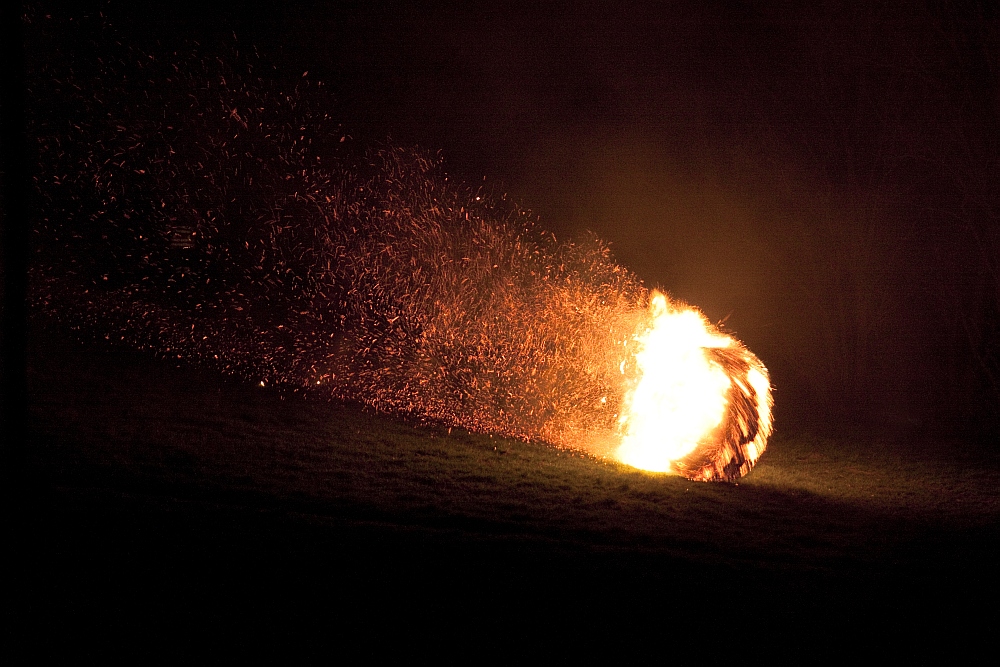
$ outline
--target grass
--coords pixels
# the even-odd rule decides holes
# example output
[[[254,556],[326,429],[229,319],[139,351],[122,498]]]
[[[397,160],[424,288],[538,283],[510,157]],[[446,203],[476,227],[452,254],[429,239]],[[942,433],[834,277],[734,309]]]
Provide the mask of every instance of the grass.
[[[492,642],[494,628],[511,638],[550,628],[595,642],[618,631],[661,633],[668,622],[721,636],[749,623],[765,633],[821,617],[840,633],[907,628],[990,601],[995,592],[1000,470],[993,449],[969,446],[830,440],[779,431],[756,469],[738,485],[703,484],[640,471],[547,446],[404,422],[347,405],[280,393],[125,351],[80,346],[40,332],[30,356],[30,458],[35,487],[27,576],[29,620],[45,627],[91,627],[86,635],[96,642],[117,626],[147,646],[167,629],[186,637],[209,629],[212,639],[286,632],[315,639],[337,628],[354,644],[378,652],[389,635],[430,624],[437,632],[417,632],[420,642],[459,626],[480,642]],[[975,622],[991,623],[992,610]]]

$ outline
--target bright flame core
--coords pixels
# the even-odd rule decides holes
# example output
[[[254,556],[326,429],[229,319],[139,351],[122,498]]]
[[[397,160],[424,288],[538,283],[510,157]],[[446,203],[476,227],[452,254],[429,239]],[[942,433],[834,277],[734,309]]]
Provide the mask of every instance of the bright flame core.
[[[664,295],[654,291],[650,303],[648,325],[634,338],[639,350],[634,355],[636,377],[634,387],[625,397],[619,424],[622,440],[615,457],[628,465],[655,472],[679,472],[695,479],[735,478],[749,470],[762,452],[771,429],[769,380],[762,364],[733,338],[717,331],[698,310],[670,303]],[[730,404],[733,397],[740,399],[738,406]]]
[[[626,398],[623,414],[620,421],[623,437],[616,456],[623,462],[642,469],[659,472],[669,472],[671,462],[690,454],[707,435],[718,428],[724,417],[730,380],[720,366],[706,357],[705,348],[727,347],[732,339],[711,333],[701,313],[692,309],[677,310],[669,307],[664,295],[656,293],[652,298],[650,308],[652,320],[649,326],[637,339],[639,350],[635,355],[638,377],[637,385]]]

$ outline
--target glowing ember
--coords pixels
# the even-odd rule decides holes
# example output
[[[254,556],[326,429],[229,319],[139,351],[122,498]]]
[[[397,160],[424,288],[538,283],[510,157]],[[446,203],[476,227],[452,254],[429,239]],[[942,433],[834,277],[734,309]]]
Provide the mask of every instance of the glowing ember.
[[[41,64],[31,94],[31,132],[37,143],[35,251],[31,274],[33,307],[84,333],[218,368],[260,384],[361,402],[379,410],[486,433],[507,435],[616,458],[632,466],[705,480],[733,480],[748,472],[763,451],[771,429],[769,380],[763,364],[737,341],[715,329],[699,312],[644,287],[597,238],[562,243],[536,227],[527,213],[449,180],[439,158],[415,151],[388,150],[358,155],[346,149],[342,129],[328,116],[320,87],[304,81],[290,94],[216,59],[172,63],[119,46],[123,50],[85,78],[72,71],[71,60]]]

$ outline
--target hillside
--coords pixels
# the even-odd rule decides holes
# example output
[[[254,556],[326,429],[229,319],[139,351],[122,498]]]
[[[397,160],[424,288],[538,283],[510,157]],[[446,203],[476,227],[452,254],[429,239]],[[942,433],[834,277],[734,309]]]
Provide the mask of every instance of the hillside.
[[[121,632],[130,639],[181,637],[170,649],[187,656],[196,637],[207,633],[230,656],[228,636],[264,642],[294,636],[316,651],[335,634],[378,653],[385,638],[403,632],[428,642],[427,624],[482,640],[498,632],[582,634],[588,643],[602,643],[616,633],[711,628],[726,635],[735,619],[768,619],[759,631],[783,633],[802,626],[832,638],[840,633],[913,631],[943,614],[961,614],[994,595],[1000,468],[991,450],[951,446],[936,451],[928,444],[831,441],[779,431],[756,470],[737,485],[693,483],[678,477],[649,474],[547,446],[404,422],[350,406],[268,389],[119,349],[80,344],[37,330],[30,365],[30,455],[35,484],[28,575],[28,622],[80,633],[97,646]],[[74,648],[82,645],[77,634],[60,632]]]

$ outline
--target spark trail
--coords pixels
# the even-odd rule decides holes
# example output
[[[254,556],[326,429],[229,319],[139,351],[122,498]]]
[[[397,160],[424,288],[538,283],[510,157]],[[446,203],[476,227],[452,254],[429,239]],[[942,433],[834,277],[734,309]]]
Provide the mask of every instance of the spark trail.
[[[99,35],[93,49],[102,56],[83,71],[60,51],[33,63],[31,74],[31,134],[37,141],[35,255],[31,274],[33,307],[82,332],[203,364],[267,385],[278,384],[339,399],[360,400],[378,410],[615,457],[631,465],[706,480],[733,480],[749,471],[764,449],[771,428],[768,372],[751,352],[707,322],[701,312],[648,289],[595,238],[563,243],[536,227],[528,212],[449,179],[438,156],[398,147],[353,154],[342,129],[325,110],[334,107],[322,88],[305,77],[287,91],[272,82],[235,52],[225,59],[173,54],[157,58]]]

